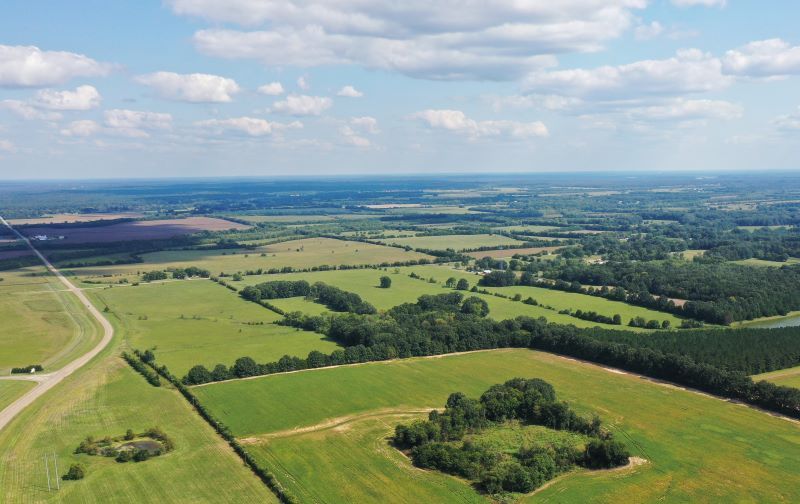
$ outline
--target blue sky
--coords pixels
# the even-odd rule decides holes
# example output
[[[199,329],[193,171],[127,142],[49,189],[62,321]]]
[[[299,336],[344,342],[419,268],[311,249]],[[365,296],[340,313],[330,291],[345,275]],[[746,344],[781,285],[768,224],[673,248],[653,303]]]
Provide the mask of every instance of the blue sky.
[[[797,2],[726,0],[535,0],[521,1],[337,0],[142,0],[138,2],[5,0],[0,18],[0,175],[2,179],[184,176],[620,170],[738,170],[797,169],[800,153],[800,6]]]

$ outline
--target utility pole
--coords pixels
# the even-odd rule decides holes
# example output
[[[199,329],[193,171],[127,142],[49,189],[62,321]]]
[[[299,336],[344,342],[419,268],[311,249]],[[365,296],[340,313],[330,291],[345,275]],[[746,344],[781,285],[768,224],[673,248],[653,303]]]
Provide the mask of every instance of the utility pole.
[[[51,490],[50,479],[49,470],[49,466],[47,458],[47,457],[46,453],[44,456],[44,460],[46,471],[47,480],[48,488],[48,492],[52,491]]]
[[[57,463],[57,457],[55,453],[56,452],[53,452],[55,475],[57,490],[60,490],[60,480]]]

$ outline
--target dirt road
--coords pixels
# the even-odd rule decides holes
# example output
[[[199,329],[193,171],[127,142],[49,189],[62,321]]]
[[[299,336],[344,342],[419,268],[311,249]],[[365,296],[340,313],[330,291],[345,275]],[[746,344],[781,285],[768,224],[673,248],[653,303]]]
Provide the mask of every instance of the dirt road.
[[[113,326],[94,306],[80,289],[76,287],[53,266],[33,245],[29,240],[10,226],[4,218],[0,217],[0,224],[9,228],[21,239],[25,242],[40,259],[51,273],[55,275],[68,291],[75,295],[88,311],[100,324],[103,329],[103,336],[96,346],[86,353],[70,362],[60,369],[45,376],[37,377],[35,387],[13,402],[0,412],[0,431],[18,414],[42,395],[83,366],[102,351],[112,339],[114,332]]]

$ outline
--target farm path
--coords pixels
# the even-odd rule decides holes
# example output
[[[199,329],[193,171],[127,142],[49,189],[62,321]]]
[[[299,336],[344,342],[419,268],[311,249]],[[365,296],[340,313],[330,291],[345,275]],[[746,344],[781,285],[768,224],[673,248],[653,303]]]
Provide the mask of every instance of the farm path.
[[[74,294],[101,326],[103,330],[103,335],[97,345],[87,352],[56,371],[46,375],[39,375],[36,386],[17,399],[0,412],[0,431],[17,415],[36,400],[63,380],[79,369],[100,353],[112,340],[114,332],[113,326],[94,306],[82,291],[82,290],[75,286],[35,248],[29,239],[14,229],[4,218],[0,216],[0,225],[6,226],[20,239],[24,241],[39,258],[50,272],[57,277],[67,290]]]

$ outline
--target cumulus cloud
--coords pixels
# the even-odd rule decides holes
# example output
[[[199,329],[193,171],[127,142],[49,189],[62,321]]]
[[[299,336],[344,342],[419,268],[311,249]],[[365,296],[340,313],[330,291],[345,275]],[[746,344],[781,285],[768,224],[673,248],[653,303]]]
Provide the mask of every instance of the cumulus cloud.
[[[59,113],[40,109],[30,104],[30,103],[18,100],[2,100],[0,103],[0,109],[7,110],[16,116],[26,120],[37,120],[56,121],[61,119],[62,115]]]
[[[16,88],[23,87],[42,87],[62,84],[76,77],[90,77],[107,75],[111,69],[110,65],[98,62],[84,55],[62,51],[44,51],[35,46],[16,46],[0,45],[0,87]]]
[[[656,105],[631,108],[627,113],[630,117],[655,120],[671,121],[675,120],[682,121],[712,118],[726,120],[736,119],[742,116],[743,110],[741,106],[730,102],[719,100],[689,100],[680,98]]]
[[[703,6],[708,7],[725,7],[727,4],[727,0],[672,0],[672,4],[681,7]]]
[[[372,135],[376,135],[380,132],[377,121],[374,117],[366,116],[361,117],[354,117],[349,120],[347,124],[342,125],[338,130],[346,143],[361,148],[368,148],[372,146],[372,142],[366,137],[367,134]]]
[[[798,107],[797,111],[791,114],[779,116],[773,120],[773,125],[779,130],[786,132],[800,132],[800,107]]]
[[[344,138],[345,142],[356,147],[364,148],[368,148],[372,145],[371,141],[367,138],[357,133],[351,126],[344,125],[340,128],[340,132]]]
[[[752,42],[738,49],[727,51],[723,58],[723,68],[726,73],[735,75],[751,77],[774,77],[800,74],[800,46],[792,46],[787,42],[780,39],[771,39]]]
[[[355,89],[352,85],[347,85],[342,87],[337,94],[337,96],[344,97],[356,98],[363,97],[363,92]]]
[[[325,2],[321,0],[168,0],[175,13],[203,18],[216,24],[236,22],[249,30],[225,29],[199,30],[194,37],[195,46],[205,54],[228,58],[252,58],[269,65],[297,65],[354,64],[372,68],[396,71],[414,77],[433,79],[514,79],[534,69],[554,63],[553,53],[599,51],[607,41],[617,38],[633,25],[634,11],[646,7],[647,0],[565,0],[558,2],[510,2],[503,0],[472,2],[413,0],[398,2],[391,0]]]
[[[301,76],[296,81],[299,88],[304,91],[310,89],[310,84],[305,77]]]
[[[73,121],[60,130],[60,133],[65,136],[74,137],[86,137],[95,135],[102,130],[101,126],[93,120],[79,120],[77,121]]]
[[[123,109],[113,109],[104,112],[104,122],[107,132],[118,135],[139,138],[150,137],[148,130],[168,130],[172,128],[172,116],[167,113],[160,113],[144,111],[138,111]]]
[[[654,22],[637,26],[634,31],[635,38],[638,40],[649,40],[655,38],[664,33],[665,29],[658,21],[652,21]]]
[[[83,85],[78,87],[73,91],[66,90],[62,91],[48,90],[42,90],[36,93],[34,100],[35,105],[42,108],[53,110],[89,110],[98,107],[102,101],[102,97],[96,88],[90,85]]]
[[[273,82],[268,84],[263,85],[258,88],[258,92],[265,95],[272,96],[276,96],[284,94],[284,88],[280,82]]]
[[[16,146],[11,141],[4,139],[0,139],[0,151],[5,152],[12,153],[16,152]]]
[[[288,129],[298,129],[303,127],[301,123],[297,121],[287,124],[272,122],[259,118],[244,117],[237,117],[239,118],[217,119],[198,121],[194,123],[196,126],[210,130],[218,134],[221,134],[227,131],[232,131],[247,134],[245,135],[256,137],[270,135],[276,132]]]
[[[378,125],[378,121],[374,117],[366,116],[361,117],[355,117],[350,119],[350,124],[359,129],[367,132],[371,134],[376,134],[380,133]]]
[[[540,108],[553,111],[559,111],[571,109],[576,107],[583,103],[579,98],[556,95],[551,95],[531,94],[527,95],[489,96],[488,99],[493,109],[497,111],[508,109]]]
[[[607,99],[623,98],[638,95],[675,95],[689,93],[705,92],[724,88],[732,83],[732,78],[722,74],[722,62],[709,54],[696,49],[677,51],[676,56],[661,60],[645,60],[617,66],[604,66],[592,69],[573,69],[532,73],[526,80],[526,88],[537,93],[551,93],[560,95]]]
[[[508,136],[512,138],[523,139],[537,137],[545,137],[549,135],[547,128],[541,121],[527,123],[507,120],[493,120],[477,121],[468,117],[461,110],[439,110],[429,109],[412,114],[411,118],[420,120],[432,128],[446,130],[467,135],[472,138]]]
[[[232,79],[215,75],[198,73],[188,74],[182,74],[162,71],[154,73],[138,76],[137,81],[152,88],[163,98],[178,101],[201,103],[226,103],[232,101],[232,96],[241,91],[238,84]]]
[[[331,107],[333,103],[331,99],[327,97],[291,94],[284,100],[276,102],[271,109],[276,112],[290,115],[299,116],[319,115],[326,110]]]

